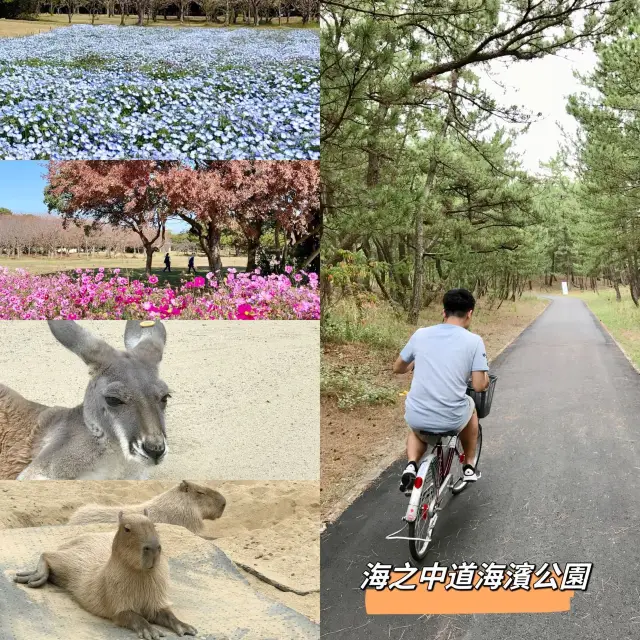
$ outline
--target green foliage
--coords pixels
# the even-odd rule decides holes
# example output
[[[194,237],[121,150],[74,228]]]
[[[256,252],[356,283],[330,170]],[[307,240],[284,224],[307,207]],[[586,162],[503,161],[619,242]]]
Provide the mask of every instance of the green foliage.
[[[36,0],[0,0],[0,18],[15,19],[25,19],[25,20],[37,18],[36,14],[38,4]]]
[[[12,215],[12,211],[9,209],[5,207],[0,207],[0,215]]]
[[[633,1],[591,3],[587,0],[542,0],[533,4],[512,0],[497,0],[486,3],[454,2],[443,15],[437,3],[406,6],[390,0],[371,9],[361,4],[329,4],[322,33],[321,120],[324,196],[323,277],[324,315],[344,298],[364,290],[378,293],[395,307],[408,311],[412,321],[447,288],[464,285],[479,295],[516,299],[529,279],[561,269],[572,275],[588,267],[583,254],[584,218],[574,188],[559,183],[556,175],[547,179],[527,175],[512,147],[518,132],[510,125],[529,123],[532,115],[517,107],[500,105],[483,90],[474,69],[479,62],[500,58],[533,59],[614,33],[637,8]],[[550,184],[559,198],[569,187],[570,197],[559,208],[551,203]],[[358,257],[345,266],[346,254]]]
[[[576,144],[579,178],[578,197],[585,211],[579,230],[580,240],[587,256],[586,265],[590,273],[604,275],[613,282],[629,284],[633,301],[636,305],[640,296],[640,221],[637,214],[640,209],[640,106],[640,69],[636,63],[640,52],[640,42],[637,37],[638,23],[633,21],[614,38],[600,43],[596,49],[599,60],[594,71],[582,79],[588,91],[570,97],[568,110],[578,121],[581,129]]]

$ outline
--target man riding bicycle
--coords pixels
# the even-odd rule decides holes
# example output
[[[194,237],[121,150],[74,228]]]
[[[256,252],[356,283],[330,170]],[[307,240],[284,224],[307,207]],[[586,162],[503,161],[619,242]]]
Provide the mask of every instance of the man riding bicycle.
[[[481,392],[489,387],[488,364],[485,347],[481,337],[468,331],[475,306],[475,299],[467,289],[452,289],[443,296],[444,323],[418,329],[401,352],[393,366],[394,373],[402,374],[414,369],[414,374],[405,405],[405,419],[411,430],[407,439],[407,453],[408,463],[402,475],[400,489],[406,491],[412,488],[417,474],[419,461],[426,451],[426,439],[421,431],[437,434],[451,432],[457,432],[465,454],[463,477],[466,482],[475,482],[478,478],[474,465],[478,433],[478,420],[474,400],[466,394],[469,377],[474,391]]]

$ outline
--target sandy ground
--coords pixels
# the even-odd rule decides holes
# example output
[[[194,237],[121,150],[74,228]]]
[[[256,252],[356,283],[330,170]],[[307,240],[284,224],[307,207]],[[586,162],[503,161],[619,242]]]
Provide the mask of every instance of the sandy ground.
[[[253,591],[318,623],[320,614],[319,578],[319,486],[317,482],[269,482],[237,481],[232,482],[204,482],[222,493],[227,501],[227,508],[220,519],[207,522],[200,538],[179,527],[162,526],[161,538],[165,547],[168,539],[174,550],[170,558],[183,557],[187,566],[197,568],[200,578],[212,592],[220,587],[215,576],[207,576],[201,554],[214,554],[219,549],[234,562],[245,584],[239,593],[243,603],[236,603],[236,610],[248,607],[243,598],[254,598]],[[11,569],[30,565],[44,547],[52,548],[68,535],[102,526],[68,527],[66,523],[70,515],[81,505],[93,502],[101,504],[132,504],[144,501],[174,486],[174,482],[96,481],[21,482],[1,481],[0,486],[0,602],[3,590],[18,589],[2,579],[11,577]],[[210,633],[220,632],[225,623],[228,634],[232,622],[223,623],[216,610],[215,624],[197,612],[208,608],[198,606],[180,585],[184,567],[179,564],[171,574],[178,573],[178,589],[170,594],[177,610],[187,610],[191,618],[185,613],[184,619]],[[79,610],[62,595],[43,595],[38,591],[33,598],[35,602],[62,605],[69,623],[95,625],[96,621]],[[12,627],[16,640],[28,637],[47,638],[51,635],[26,636],[28,628]],[[298,637],[274,632],[273,638]],[[270,638],[265,621],[265,635],[248,637]],[[225,606],[234,608],[233,601],[225,600]],[[5,630],[0,621],[0,637],[5,639],[1,632]],[[217,596],[212,593],[204,598],[210,600]],[[56,633],[61,633],[62,627],[56,627]],[[199,591],[199,605],[203,597]]]
[[[167,409],[166,425],[170,450],[164,462],[151,471],[150,479],[223,479],[318,480],[319,474],[319,323],[314,321],[271,321],[255,322],[174,321],[166,323],[167,339],[160,375],[170,387],[172,396]],[[44,321],[12,321],[0,323],[0,382],[9,386],[31,400],[49,405],[73,406],[81,402],[89,379],[86,365],[54,339]],[[124,321],[81,321],[80,324],[116,347],[123,348]]]

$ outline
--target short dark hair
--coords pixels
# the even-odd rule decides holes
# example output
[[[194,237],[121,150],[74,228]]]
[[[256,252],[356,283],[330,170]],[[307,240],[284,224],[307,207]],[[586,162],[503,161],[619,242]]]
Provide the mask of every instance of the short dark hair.
[[[462,318],[470,311],[475,309],[475,299],[471,292],[464,288],[450,289],[444,296],[443,300],[444,312],[447,317],[452,316]]]

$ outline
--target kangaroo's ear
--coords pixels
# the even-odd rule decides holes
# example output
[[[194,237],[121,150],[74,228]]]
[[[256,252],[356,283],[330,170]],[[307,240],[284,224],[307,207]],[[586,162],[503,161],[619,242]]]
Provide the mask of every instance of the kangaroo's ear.
[[[185,480],[183,480],[180,485],[179,487],[180,491],[187,492],[189,488],[189,485],[187,481]]]
[[[148,361],[153,364],[158,365],[162,359],[164,348],[166,341],[166,331],[163,324],[159,320],[139,321],[127,321],[124,338],[126,349],[130,351],[138,357]]]
[[[57,340],[68,349],[77,355],[88,365],[92,368],[97,369],[111,361],[117,351],[102,340],[92,335],[73,321],[63,320],[49,320],[48,325],[52,333]]]
[[[123,519],[124,513],[123,511],[119,511],[118,515],[118,519],[119,523],[121,523]]]
[[[143,510],[143,514],[145,517],[149,517],[149,514],[147,509],[146,508]]]

